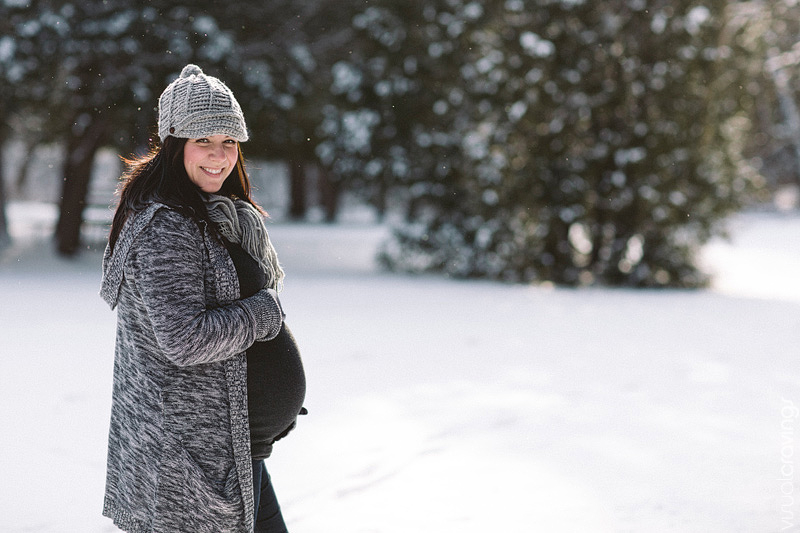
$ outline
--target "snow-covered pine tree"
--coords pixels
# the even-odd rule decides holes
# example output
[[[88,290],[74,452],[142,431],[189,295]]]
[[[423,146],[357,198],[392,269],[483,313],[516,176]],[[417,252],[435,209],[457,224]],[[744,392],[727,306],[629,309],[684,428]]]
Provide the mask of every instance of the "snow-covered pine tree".
[[[422,12],[419,0],[412,0],[402,3],[380,0],[376,2],[338,2],[338,9],[349,9],[347,46],[334,54],[325,54],[333,61],[321,61],[320,66],[328,70],[325,80],[327,94],[321,107],[322,117],[315,131],[315,153],[325,173],[342,188],[356,194],[375,207],[379,214],[385,214],[389,191],[408,180],[412,172],[407,145],[420,121],[418,110],[429,109],[420,97],[421,79],[427,74],[419,72],[413,55],[408,54],[418,40],[413,35]],[[343,34],[342,30],[331,34]]]
[[[420,131],[418,151],[449,148],[444,157],[413,185],[415,207],[409,221],[398,228],[383,257],[388,266],[399,269],[436,270],[458,277],[483,277],[514,281],[550,281],[566,285],[599,284],[637,286],[699,286],[705,281],[693,262],[697,247],[714,233],[720,220],[740,206],[740,193],[750,186],[737,141],[747,134],[749,121],[739,102],[743,84],[726,65],[731,51],[723,41],[726,0],[615,0],[601,3],[578,0],[512,0],[487,4],[458,0],[443,0],[427,3],[427,23],[422,32],[431,42],[418,49],[418,64],[437,63],[445,74],[421,89],[437,95],[428,132]]]

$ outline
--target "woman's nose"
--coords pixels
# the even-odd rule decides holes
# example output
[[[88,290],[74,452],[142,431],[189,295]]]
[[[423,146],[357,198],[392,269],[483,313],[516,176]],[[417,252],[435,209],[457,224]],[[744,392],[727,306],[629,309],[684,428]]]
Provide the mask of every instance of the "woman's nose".
[[[214,145],[211,149],[209,157],[214,160],[224,160],[226,157],[224,148],[220,145]]]

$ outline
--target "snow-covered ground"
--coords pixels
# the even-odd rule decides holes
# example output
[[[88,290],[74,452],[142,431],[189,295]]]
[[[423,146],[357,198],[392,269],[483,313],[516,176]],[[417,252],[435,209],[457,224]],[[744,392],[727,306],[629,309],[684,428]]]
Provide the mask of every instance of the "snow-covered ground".
[[[290,324],[302,348],[308,377],[307,415],[289,438],[280,442],[268,464],[292,533],[597,532],[774,532],[800,529],[800,348],[800,213],[741,214],[732,220],[733,242],[715,241],[705,249],[704,262],[717,273],[715,288],[705,291],[646,291],[531,287],[386,274],[374,268],[371,257],[386,230],[366,223],[337,226],[273,224],[270,232],[288,273],[283,299]],[[72,262],[54,258],[43,230],[28,219],[29,205],[11,206],[17,245],[0,259],[0,532],[104,533],[117,530],[101,515],[115,320],[98,296],[100,252],[88,251]]]

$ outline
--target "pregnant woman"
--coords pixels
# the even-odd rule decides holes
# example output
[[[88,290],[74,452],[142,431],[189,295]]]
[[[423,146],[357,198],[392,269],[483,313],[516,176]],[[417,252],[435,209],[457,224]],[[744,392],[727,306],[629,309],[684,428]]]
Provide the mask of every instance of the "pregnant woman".
[[[240,144],[249,138],[241,108],[226,84],[189,64],[160,96],[158,129],[161,142],[148,155],[129,161],[103,261],[102,298],[117,311],[117,332],[104,513],[121,529],[130,532],[238,533],[287,531],[265,464],[274,443],[295,427],[297,415],[304,414],[305,378],[297,343],[284,322],[285,315],[278,297],[284,275],[265,228],[261,209],[253,202]]]

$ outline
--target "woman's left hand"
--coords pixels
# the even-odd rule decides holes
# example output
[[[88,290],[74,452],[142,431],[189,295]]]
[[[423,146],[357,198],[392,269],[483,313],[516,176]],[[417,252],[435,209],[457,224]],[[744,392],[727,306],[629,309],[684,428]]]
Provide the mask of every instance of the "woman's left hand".
[[[277,436],[275,437],[274,442],[276,442],[281,439],[287,436],[296,426],[296,419],[288,427]],[[304,407],[302,407],[298,415],[304,415],[308,414],[308,410]]]

